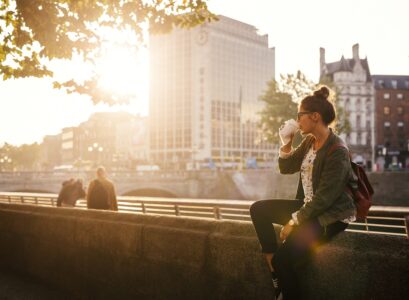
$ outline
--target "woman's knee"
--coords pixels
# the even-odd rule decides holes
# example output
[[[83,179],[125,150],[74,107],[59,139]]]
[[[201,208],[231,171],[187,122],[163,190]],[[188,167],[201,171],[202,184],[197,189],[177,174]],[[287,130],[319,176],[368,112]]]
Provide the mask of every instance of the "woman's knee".
[[[265,200],[261,200],[254,202],[250,207],[250,214],[252,218],[258,215],[263,211],[265,204]]]

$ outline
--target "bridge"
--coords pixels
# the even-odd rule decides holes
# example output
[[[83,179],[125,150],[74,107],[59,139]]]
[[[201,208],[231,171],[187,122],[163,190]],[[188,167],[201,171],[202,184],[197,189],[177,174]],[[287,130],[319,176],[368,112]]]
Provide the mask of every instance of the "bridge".
[[[115,184],[118,195],[163,197],[174,198],[207,198],[230,199],[256,199],[272,197],[293,198],[297,184],[297,176],[285,177],[272,170],[266,169],[262,170],[251,170],[243,172],[233,171],[185,171],[179,172],[175,171],[111,172],[109,176]],[[95,172],[22,172],[8,173],[2,172],[0,176],[0,191],[15,192],[35,192],[58,193],[64,180],[71,178],[81,178],[86,184],[95,177]],[[289,187],[280,189],[276,185]],[[275,181],[277,185],[272,184]]]
[[[175,198],[226,199],[251,200],[274,198],[294,198],[298,181],[298,174],[292,175],[280,175],[276,169],[258,169],[256,170],[232,171],[214,171],[208,170],[175,172],[177,171],[125,172],[112,172],[108,174],[115,184],[118,195],[131,196],[145,196]],[[65,173],[43,172],[1,172],[0,177],[0,191],[9,192],[35,192],[58,193],[62,182],[72,177],[83,179],[86,185],[94,176],[94,172],[69,172]],[[409,172],[384,172],[382,173],[369,173],[369,179],[374,187],[375,191],[374,203],[378,205],[409,206]]]

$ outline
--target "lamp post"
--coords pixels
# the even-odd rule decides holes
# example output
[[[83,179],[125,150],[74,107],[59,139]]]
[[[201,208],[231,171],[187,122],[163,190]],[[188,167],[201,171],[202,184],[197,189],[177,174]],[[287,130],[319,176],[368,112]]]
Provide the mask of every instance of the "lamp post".
[[[1,159],[0,157],[1,171],[3,171],[3,165],[5,170],[6,168],[8,163],[9,164],[11,165],[12,161],[12,159],[6,155],[7,156],[3,156]]]
[[[94,160],[95,164],[99,164],[100,162],[100,153],[102,153],[104,149],[103,148],[103,147],[99,145],[99,144],[95,142],[96,143],[94,143],[88,147],[88,151],[91,153],[94,153]]]

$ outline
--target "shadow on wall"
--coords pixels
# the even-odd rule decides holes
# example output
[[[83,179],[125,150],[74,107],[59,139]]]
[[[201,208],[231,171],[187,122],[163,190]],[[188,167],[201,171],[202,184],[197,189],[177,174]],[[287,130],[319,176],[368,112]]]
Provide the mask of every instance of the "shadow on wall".
[[[177,198],[178,198],[178,196],[170,192],[164,190],[152,189],[136,189],[138,190],[134,190],[124,193],[123,196],[137,196],[156,197]]]

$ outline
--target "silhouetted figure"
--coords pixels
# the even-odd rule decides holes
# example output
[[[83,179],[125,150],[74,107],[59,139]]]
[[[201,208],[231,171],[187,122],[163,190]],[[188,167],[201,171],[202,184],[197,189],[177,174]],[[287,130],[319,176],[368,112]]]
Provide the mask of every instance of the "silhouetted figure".
[[[87,207],[93,209],[113,210],[117,211],[118,209],[116,195],[114,186],[112,182],[108,178],[107,180],[106,172],[104,167],[99,167],[96,172],[96,176],[97,178],[91,181],[88,187],[87,198]]]
[[[62,183],[62,187],[59,193],[57,200],[57,207],[75,207],[76,203],[77,200],[85,197],[85,190],[84,190],[82,181],[80,179],[76,180],[73,178],[70,179]]]

